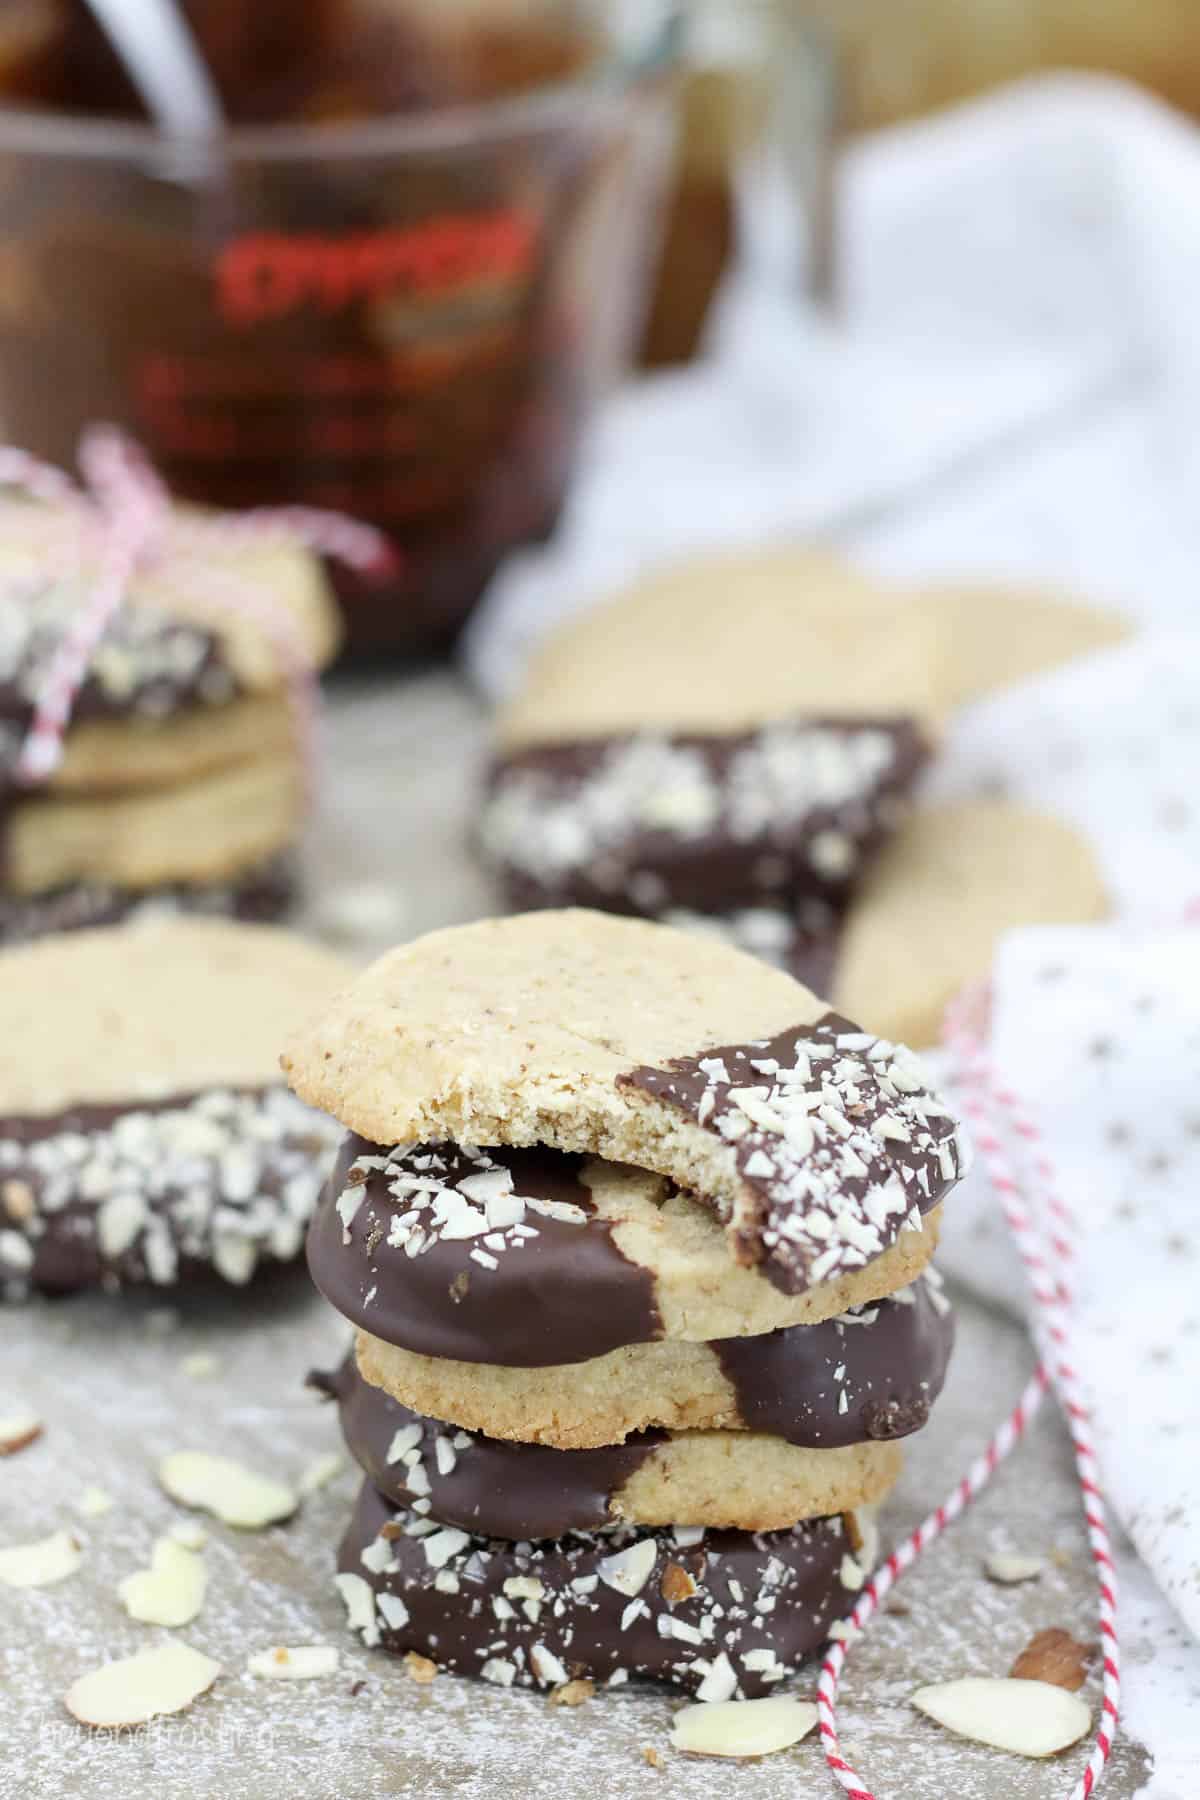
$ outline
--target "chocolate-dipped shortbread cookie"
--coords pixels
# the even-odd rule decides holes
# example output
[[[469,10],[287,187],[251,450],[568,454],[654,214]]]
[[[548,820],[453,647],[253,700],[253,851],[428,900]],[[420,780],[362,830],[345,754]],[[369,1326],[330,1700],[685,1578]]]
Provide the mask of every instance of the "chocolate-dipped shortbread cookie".
[[[93,652],[71,706],[59,762],[41,777],[30,781],[21,753],[41,695],[89,592],[86,575],[57,575],[50,510],[0,500],[0,942],[19,941],[44,931],[84,928],[130,915],[149,897],[162,896],[177,910],[260,917],[280,917],[293,891],[276,873],[299,836],[306,800],[298,727],[285,688],[296,659],[320,669],[337,645],[336,611],[316,560],[293,548],[240,539],[226,551],[206,552],[200,581],[182,551],[137,580]],[[217,607],[213,592],[244,594],[245,606]],[[288,650],[281,650],[266,619],[288,635]]]
[[[348,966],[331,954],[275,929],[181,918],[79,933],[0,953],[0,1291],[7,1296],[136,1282],[165,1287],[208,1272],[240,1286],[264,1263],[292,1261],[298,1254],[337,1140],[329,1121],[293,1097],[277,1078],[278,1040],[348,977]]]
[[[797,920],[788,966],[824,991],[819,957],[827,952],[828,929],[813,939],[803,911],[838,904],[907,811],[910,793],[937,736],[939,633],[936,623],[832,561],[790,551],[686,566],[638,586],[629,595],[567,624],[537,653],[520,689],[499,715],[480,823],[480,846],[514,908],[579,904],[658,918],[680,908],[716,919],[769,907]]]
[[[294,1039],[283,1060],[295,1090],[376,1146],[449,1141],[462,1145],[535,1145],[595,1154],[657,1173],[710,1206],[723,1225],[735,1262],[758,1269],[786,1296],[871,1264],[932,1211],[965,1170],[965,1149],[954,1119],[908,1051],[857,1029],[790,977],[732,949],[658,925],[585,911],[533,913],[434,933],[385,956],[335,1001],[314,1029]]]
[[[916,1282],[879,1301],[822,1322],[703,1343],[677,1339],[621,1347],[591,1360],[533,1369],[417,1355],[362,1331],[358,1339],[358,1360],[369,1381],[415,1410],[501,1437],[571,1449],[612,1443],[648,1428],[762,1430],[797,1445],[829,1447],[900,1438],[922,1428],[943,1383],[953,1342],[954,1318],[932,1268]]]
[[[437,1523],[423,1513],[395,1509],[367,1481],[340,1551],[338,1581],[351,1625],[367,1644],[428,1655],[443,1667],[503,1685],[555,1687],[578,1675],[615,1685],[638,1675],[684,1686],[710,1702],[768,1693],[825,1640],[832,1623],[850,1609],[874,1561],[874,1531],[869,1512],[811,1520],[769,1534],[681,1527],[647,1532],[636,1528],[546,1541],[500,1541]]]
[[[672,1524],[765,1530],[883,1500],[898,1476],[902,1455],[896,1442],[866,1440],[833,1448],[801,1447],[764,1432],[733,1434],[717,1430],[641,1433],[623,1443],[583,1449],[561,1449],[470,1434],[405,1408],[368,1382],[349,1364],[317,1383],[338,1396],[346,1445],[379,1492],[394,1504],[495,1537],[544,1538],[621,1521],[649,1526]]]
[[[535,745],[498,757],[491,768],[479,834],[485,855],[503,878],[507,898],[514,907],[581,905],[655,916],[677,907],[718,916],[740,908],[799,906],[802,900],[841,901],[864,866],[906,814],[908,795],[928,756],[927,740],[912,720],[890,715],[856,719],[806,716],[779,720],[739,734],[668,733],[647,728],[637,733]]]
[[[902,1287],[926,1266],[936,1246],[939,1216],[935,1209],[864,1267],[846,1269],[796,1294],[785,1292],[733,1260],[714,1208],[648,1171],[546,1148],[485,1150],[445,1144],[401,1146],[390,1152],[347,1134],[309,1233],[309,1266],[317,1285],[343,1316],[385,1342],[434,1358],[524,1367],[586,1362],[620,1346],[672,1339],[701,1342],[826,1320]]]

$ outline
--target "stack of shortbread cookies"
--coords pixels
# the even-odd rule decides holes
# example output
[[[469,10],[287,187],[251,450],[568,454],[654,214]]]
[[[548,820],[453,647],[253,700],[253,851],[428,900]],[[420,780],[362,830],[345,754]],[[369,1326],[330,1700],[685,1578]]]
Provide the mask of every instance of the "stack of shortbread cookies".
[[[965,1169],[960,1132],[909,1052],[858,1030],[789,976],[733,948],[653,923],[581,911],[550,911],[441,931],[387,955],[343,992],[283,1058],[295,1091],[343,1123],[348,1135],[309,1234],[309,1265],[319,1288],[358,1329],[356,1359],[316,1382],[337,1397],[347,1444],[366,1474],[337,1575],[351,1622],[365,1640],[505,1685],[659,1677],[715,1700],[764,1694],[823,1641],[865,1580],[873,1557],[872,1513],[898,1477],[901,1438],[923,1425],[944,1378],[954,1324],[931,1263],[943,1197]]]
[[[0,941],[13,941],[56,930],[108,923],[152,905],[253,919],[280,918],[291,900],[295,877],[290,857],[304,821],[306,790],[298,728],[287,690],[289,660],[321,669],[338,645],[337,611],[318,560],[291,546],[238,539],[222,552],[205,551],[202,568],[165,561],[140,578],[92,657],[68,722],[62,760],[45,781],[29,787],[19,779],[22,746],[59,651],[89,596],[86,580],[49,578],[54,509],[7,501],[0,504]]]

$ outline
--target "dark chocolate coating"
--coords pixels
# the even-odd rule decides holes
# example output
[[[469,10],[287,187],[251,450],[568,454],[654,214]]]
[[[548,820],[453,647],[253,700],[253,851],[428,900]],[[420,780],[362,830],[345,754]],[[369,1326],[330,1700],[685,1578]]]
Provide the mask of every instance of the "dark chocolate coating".
[[[912,719],[834,719],[804,718],[737,734],[710,735],[651,731],[536,745],[496,758],[488,774],[482,829],[483,844],[513,910],[579,905],[655,916],[676,907],[714,915],[763,904],[792,908],[804,896],[841,904],[868,861],[892,832],[930,752],[923,733]],[[588,790],[603,783],[615,760],[640,742],[665,746],[700,760],[714,798],[713,819],[700,830],[650,822],[636,810],[646,796],[638,791],[626,819],[614,818],[614,806],[598,808],[577,856],[566,863],[542,863],[522,845],[505,846],[499,808],[515,792],[528,793],[538,814],[550,809],[588,811]],[[850,745],[868,733],[887,741],[888,759],[841,802],[807,801],[802,791],[789,793],[776,809],[747,828],[735,813],[736,761],[775,733],[815,734]],[[843,846],[844,866],[822,860],[822,843],[833,834]]]
[[[781,1292],[796,1294],[847,1267],[862,1267],[891,1247],[911,1210],[923,1213],[935,1207],[966,1170],[955,1121],[928,1089],[896,1088],[889,1075],[906,1056],[831,1011],[816,1021],[753,1043],[712,1047],[671,1061],[666,1068],[642,1067],[617,1077],[617,1087],[632,1088],[671,1107],[729,1143],[751,1214],[738,1225],[740,1260],[758,1264]],[[738,1101],[752,1090],[770,1107],[781,1101],[797,1124],[808,1100],[830,1096],[812,1118],[823,1134],[819,1144],[799,1151],[784,1131],[763,1128],[745,1113]],[[809,1073],[788,1084],[777,1077],[800,1066],[798,1059],[810,1061]],[[907,1135],[902,1139],[876,1131],[890,1122]],[[928,1102],[930,1117],[917,1116]]]
[[[923,1427],[942,1388],[954,1340],[954,1312],[922,1278],[910,1288],[911,1302],[885,1299],[837,1319],[756,1336],[715,1341],[711,1346],[736,1394],[742,1421],[747,1428],[782,1437],[796,1445],[830,1448],[907,1436]]]
[[[163,908],[185,914],[228,918],[249,923],[270,923],[284,920],[296,905],[299,889],[298,869],[293,855],[285,853],[217,885],[177,883],[151,890],[139,891],[82,883],[27,897],[0,892],[0,944],[15,944],[50,934],[117,924],[149,909]],[[3,811],[0,807],[0,840],[3,833]]]
[[[754,1697],[774,1691],[770,1673],[790,1671],[823,1644],[832,1623],[849,1609],[855,1596],[841,1578],[851,1539],[842,1517],[804,1522],[788,1530],[757,1534],[723,1529],[688,1535],[680,1546],[671,1530],[632,1530],[539,1543],[468,1538],[440,1566],[453,1577],[458,1591],[439,1589],[421,1538],[405,1535],[406,1524],[428,1531],[428,1522],[394,1510],[367,1481],[339,1553],[339,1570],[362,1578],[375,1595],[378,1642],[392,1652],[416,1651],[454,1672],[477,1675],[508,1685],[553,1685],[569,1677],[646,1676],[694,1690],[702,1685],[713,1662],[726,1657],[732,1673],[719,1697]],[[650,1539],[655,1555],[635,1593],[617,1590],[599,1572],[611,1557]],[[382,1574],[363,1565],[362,1553],[387,1529],[395,1565]],[[671,1605],[661,1590],[670,1565],[683,1574],[668,1578],[668,1590],[685,1575],[696,1584],[696,1593]],[[393,1623],[378,1605],[379,1595],[393,1596],[404,1608]],[[667,1635],[659,1628],[669,1620],[682,1626],[685,1636]],[[536,1654],[537,1646],[556,1660],[551,1664]],[[746,1666],[747,1654],[767,1667]],[[527,1582],[541,1583],[529,1598]]]
[[[657,1431],[642,1432],[617,1445],[581,1450],[566,1450],[493,1439],[422,1417],[361,1378],[351,1354],[335,1373],[310,1375],[309,1383],[337,1401],[346,1447],[384,1498],[397,1507],[409,1507],[418,1494],[407,1486],[409,1469],[404,1462],[387,1460],[395,1435],[401,1427],[420,1427],[420,1464],[428,1481],[432,1516],[444,1523],[493,1537],[551,1539],[573,1532],[600,1530],[613,1522],[610,1500],[667,1434]],[[441,1474],[435,1447],[439,1438],[455,1448],[453,1470]]]
[[[71,704],[71,722],[118,718],[161,720],[187,709],[225,703],[241,690],[226,662],[222,642],[216,633],[154,607],[133,604],[122,609],[111,622]],[[0,640],[0,773],[10,774],[34,713],[34,702],[73,615],[69,609],[53,607],[43,614],[41,597],[8,597],[4,605],[19,609],[18,618],[28,622],[28,632]],[[106,652],[121,655],[121,679],[109,683],[104,674]]]
[[[341,1314],[374,1336],[416,1353],[455,1360],[529,1368],[585,1361],[627,1344],[651,1341],[662,1335],[651,1275],[621,1255],[606,1224],[591,1215],[583,1225],[530,1214],[537,1235],[499,1255],[494,1270],[472,1259],[481,1239],[440,1239],[413,1256],[388,1240],[391,1224],[406,1208],[388,1189],[389,1173],[373,1170],[365,1183],[365,1198],[346,1229],[336,1205],[358,1158],[388,1156],[388,1151],[352,1134],[346,1138],[308,1234],[308,1264],[317,1287]],[[531,1150],[497,1149],[487,1153],[493,1162],[511,1170],[518,1194],[570,1204],[594,1215],[591,1193],[578,1179],[579,1158],[539,1147]],[[446,1160],[449,1188],[476,1166],[454,1145],[424,1146]]]
[[[20,1299],[29,1290],[60,1294],[97,1286],[144,1285],[169,1286],[215,1271],[238,1285],[244,1277],[223,1248],[241,1240],[254,1245],[253,1265],[292,1261],[301,1253],[304,1227],[320,1190],[337,1129],[279,1085],[261,1089],[232,1089],[121,1104],[84,1104],[50,1116],[10,1116],[0,1120],[0,1295]],[[106,1202],[121,1195],[143,1204],[141,1222],[126,1242],[104,1244],[102,1218]],[[119,1171],[110,1181],[98,1180],[102,1169]]]
[[[942,1388],[954,1340],[954,1313],[924,1277],[911,1287],[911,1301],[884,1300],[839,1318],[751,1337],[713,1341],[710,1346],[735,1393],[744,1426],[803,1447],[834,1448],[907,1436],[923,1427]],[[596,1529],[610,1521],[609,1500],[664,1434],[655,1430],[632,1435],[623,1445],[568,1451],[490,1438],[424,1417],[362,1379],[351,1355],[334,1374],[310,1376],[310,1383],[337,1400],[347,1448],[383,1495],[401,1507],[426,1491],[407,1486],[407,1466],[387,1459],[399,1427],[421,1427],[421,1457],[436,1518],[500,1536],[556,1536],[569,1530]],[[439,1472],[435,1446],[438,1438],[470,1441],[448,1476]]]

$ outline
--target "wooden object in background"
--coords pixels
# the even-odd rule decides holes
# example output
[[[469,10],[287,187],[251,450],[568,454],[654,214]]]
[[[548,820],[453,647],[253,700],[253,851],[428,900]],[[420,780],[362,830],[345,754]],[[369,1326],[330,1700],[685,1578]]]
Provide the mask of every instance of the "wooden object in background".
[[[1194,0],[779,0],[801,17],[812,18],[828,30],[840,55],[846,102],[846,123],[853,128],[879,126],[942,106],[1041,69],[1070,68],[1109,72],[1137,81],[1184,110],[1200,115],[1200,10]]]

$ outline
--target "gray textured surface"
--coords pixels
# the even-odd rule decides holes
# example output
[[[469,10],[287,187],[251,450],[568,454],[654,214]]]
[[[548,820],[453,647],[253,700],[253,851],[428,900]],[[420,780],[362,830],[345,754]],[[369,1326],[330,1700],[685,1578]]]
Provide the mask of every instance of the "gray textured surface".
[[[837,1793],[815,1740],[753,1766],[687,1761],[666,1749],[674,1697],[646,1689],[605,1696],[574,1712],[550,1710],[543,1699],[445,1677],[421,1689],[388,1659],[362,1651],[346,1636],[330,1573],[354,1483],[348,1471],[308,1500],[292,1524],[255,1537],[212,1526],[208,1548],[209,1596],[201,1618],[178,1635],[221,1660],[225,1675],[190,1712],[121,1742],[98,1741],[68,1720],[59,1698],[77,1673],[170,1634],[132,1624],[116,1599],[115,1583],[144,1562],[153,1539],[177,1513],[153,1481],[156,1457],[176,1447],[223,1452],[288,1479],[337,1442],[333,1415],[300,1385],[306,1368],[335,1357],[346,1331],[296,1274],[242,1296],[95,1298],[0,1313],[1,1401],[30,1399],[47,1422],[43,1441],[0,1466],[0,1545],[40,1535],[72,1521],[72,1497],[95,1482],[118,1502],[104,1518],[75,1522],[88,1547],[83,1570],[58,1587],[31,1593],[0,1588],[0,1800],[153,1796],[155,1800],[334,1800],[394,1795],[481,1800],[497,1795],[693,1795],[800,1800]],[[876,1626],[849,1661],[843,1710],[844,1743],[882,1800],[1061,1800],[1085,1761],[1081,1750],[1042,1766],[949,1739],[910,1711],[907,1698],[920,1683],[967,1674],[1002,1674],[1034,1631],[1050,1624],[1093,1638],[1092,1584],[1065,1439],[1050,1409],[977,1507],[898,1590],[899,1607]],[[478,724],[469,701],[442,676],[383,691],[359,688],[335,695],[331,733],[337,775],[313,849],[316,919],[347,921],[343,890],[398,883],[402,934],[486,910],[488,893],[463,852]],[[907,1473],[884,1517],[885,1537],[900,1535],[951,1485],[1028,1374],[1030,1353],[1019,1328],[970,1301],[962,1305],[960,1350],[931,1429],[911,1445]],[[338,1644],[343,1666],[331,1680],[294,1685],[257,1683],[242,1673],[249,1654],[277,1642]],[[983,1554],[1002,1545],[1048,1558],[1041,1582],[1000,1589],[982,1577]],[[1104,1792],[1129,1800],[1146,1776],[1146,1756],[1122,1740]],[[220,1361],[208,1380],[188,1376],[181,1360],[203,1348]],[[643,1745],[665,1753],[665,1769],[646,1766]],[[165,1298],[178,1310],[173,1329],[158,1316]]]

